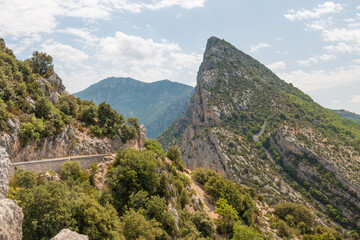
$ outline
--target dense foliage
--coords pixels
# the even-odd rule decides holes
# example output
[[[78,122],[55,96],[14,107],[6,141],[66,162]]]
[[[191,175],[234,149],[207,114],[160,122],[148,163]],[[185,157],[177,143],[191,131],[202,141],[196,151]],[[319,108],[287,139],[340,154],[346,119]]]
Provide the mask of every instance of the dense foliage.
[[[0,131],[9,131],[10,129],[7,124],[7,120],[18,117],[22,124],[20,130],[24,143],[34,140],[39,141],[43,138],[57,134],[61,132],[67,124],[73,124],[81,130],[86,129],[82,126],[87,126],[91,133],[99,137],[114,137],[120,134],[123,141],[133,139],[139,135],[139,125],[135,118],[129,118],[126,123],[123,116],[111,108],[110,105],[103,102],[98,106],[90,101],[83,101],[65,92],[60,79],[54,72],[54,67],[52,61],[52,57],[42,52],[35,51],[32,57],[23,61],[17,60],[11,50],[5,47],[4,41],[0,39],[1,44],[0,53]],[[57,94],[63,94],[58,97],[53,97]]]

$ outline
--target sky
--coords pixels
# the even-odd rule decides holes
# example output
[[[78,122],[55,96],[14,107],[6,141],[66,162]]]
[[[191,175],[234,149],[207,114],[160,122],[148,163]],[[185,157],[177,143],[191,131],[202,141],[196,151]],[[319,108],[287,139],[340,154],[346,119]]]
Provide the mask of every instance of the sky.
[[[208,38],[214,36],[224,39],[261,62],[268,67],[281,78],[309,94],[315,101],[328,108],[349,110],[360,114],[360,2],[353,0],[322,1],[312,0],[131,0],[0,0],[0,35],[20,60],[31,57],[32,52],[38,50],[50,54],[54,60],[55,70],[70,93],[77,92],[107,77],[130,77],[147,82],[167,79],[195,86],[197,73]]]

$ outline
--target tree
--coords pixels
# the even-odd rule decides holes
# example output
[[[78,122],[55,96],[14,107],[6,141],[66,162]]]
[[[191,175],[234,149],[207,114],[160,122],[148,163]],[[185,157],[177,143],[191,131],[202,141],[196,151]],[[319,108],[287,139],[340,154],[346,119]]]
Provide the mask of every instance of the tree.
[[[163,231],[159,228],[160,224],[154,219],[149,221],[141,214],[136,212],[132,209],[128,210],[121,218],[121,226],[122,232],[126,240],[132,240],[142,239],[147,240],[153,240],[157,239],[163,235]]]
[[[160,160],[156,158],[156,154],[151,151],[145,150],[138,150],[131,148],[125,150],[121,150],[117,153],[113,167],[109,172],[109,184],[113,193],[114,198],[117,203],[117,207],[121,210],[127,203],[131,194],[143,190],[147,192],[151,195],[159,189],[160,181],[160,177],[157,171],[161,164]]]
[[[86,107],[82,110],[80,120],[86,124],[89,125],[94,125],[96,124],[95,119],[97,116],[97,108],[95,104],[92,104]]]
[[[146,203],[146,207],[145,214],[150,217],[148,218],[155,219],[161,223],[163,229],[170,235],[176,235],[176,229],[174,217],[167,211],[168,207],[166,203],[166,200],[158,196],[152,196],[148,202]]]
[[[121,239],[120,228],[120,221],[117,215],[117,213],[113,206],[109,204],[105,204],[104,206],[100,205],[93,196],[89,195],[83,195],[76,200],[76,201],[72,203],[72,218],[76,221],[75,228],[83,234],[88,235],[90,239],[112,239],[114,240]]]
[[[79,162],[75,161],[68,161],[61,165],[61,168],[60,175],[63,180],[78,181],[82,182],[87,180],[88,178],[88,174],[81,169]]]
[[[34,52],[33,53],[31,59],[33,70],[34,72],[46,77],[47,77],[54,74],[54,70],[52,62],[53,60],[51,56],[45,53],[36,51]]]
[[[223,199],[224,198],[219,198],[219,199],[216,203],[218,207],[215,211],[217,213],[221,216],[219,220],[218,218],[215,222],[217,226],[217,229],[220,234],[225,233],[230,235],[231,236],[233,232],[233,228],[235,223],[239,218],[238,213],[232,206],[227,203],[227,200]]]
[[[263,239],[262,235],[257,232],[256,231],[256,230],[250,227],[241,225],[241,222],[238,221],[234,226],[233,232],[233,236],[232,240],[263,240]]]
[[[293,220],[296,225],[301,222],[303,222],[307,225],[311,227],[314,225],[315,216],[314,215],[309,209],[304,206],[300,204],[292,203],[288,202],[284,202],[279,204],[274,207],[275,209],[274,213],[281,219],[283,220],[287,220],[288,216],[291,215]]]
[[[41,118],[45,118],[45,119],[49,117],[51,111],[53,106],[51,102],[46,98],[44,97],[40,97],[35,103],[35,113],[36,117]]]
[[[181,158],[181,154],[179,148],[176,146],[171,146],[170,148],[169,146],[168,152],[166,154],[167,157],[174,162],[180,171],[182,171],[184,170],[184,166],[182,161]]]
[[[202,236],[204,237],[208,237],[212,238],[213,237],[215,232],[214,225],[214,224],[211,218],[203,211],[197,211],[191,215],[190,219],[195,225],[199,232],[201,232]]]
[[[156,140],[154,139],[147,139],[144,144],[145,148],[156,153],[161,159],[164,159],[165,155],[164,151],[161,144]]]

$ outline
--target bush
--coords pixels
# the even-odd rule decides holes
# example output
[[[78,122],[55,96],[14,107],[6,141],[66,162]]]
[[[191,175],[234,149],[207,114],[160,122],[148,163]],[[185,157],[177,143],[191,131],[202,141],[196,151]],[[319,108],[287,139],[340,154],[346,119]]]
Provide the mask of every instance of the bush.
[[[144,145],[146,149],[147,149],[154,152],[163,160],[165,159],[165,154],[161,144],[156,140],[154,139],[148,139],[150,140],[146,140]]]
[[[201,211],[197,211],[191,215],[190,219],[195,225],[198,230],[202,235],[202,237],[208,237],[212,238],[213,237],[215,232],[214,225],[213,221],[212,220],[205,212]]]
[[[109,172],[109,185],[111,189],[118,208],[121,211],[124,206],[127,202],[131,194],[143,190],[147,192],[151,195],[158,190],[160,183],[160,177],[156,170],[162,165],[160,161],[152,151],[146,150],[138,150],[132,148],[124,150],[121,150],[117,153],[113,167]]]
[[[241,225],[241,221],[240,223],[239,221],[234,225],[233,236],[232,240],[263,240],[263,239],[262,235],[257,232],[256,231],[256,230],[250,227]]]
[[[228,234],[232,236],[234,224],[239,219],[238,214],[238,213],[232,206],[228,204],[226,199],[220,198],[216,203],[218,207],[218,208],[214,211],[220,215],[220,219],[215,220],[216,226],[217,224],[217,229],[220,234],[224,234],[222,233]]]
[[[74,181],[78,181],[82,182],[87,180],[88,178],[88,174],[81,169],[79,162],[75,161],[68,161],[61,165],[60,177],[64,180]]]
[[[279,204],[274,207],[275,211],[274,212],[280,219],[289,221],[289,215],[293,217],[291,219],[296,225],[301,222],[302,222],[311,227],[314,225],[315,216],[313,214],[309,209],[302,205],[288,202],[284,202]]]

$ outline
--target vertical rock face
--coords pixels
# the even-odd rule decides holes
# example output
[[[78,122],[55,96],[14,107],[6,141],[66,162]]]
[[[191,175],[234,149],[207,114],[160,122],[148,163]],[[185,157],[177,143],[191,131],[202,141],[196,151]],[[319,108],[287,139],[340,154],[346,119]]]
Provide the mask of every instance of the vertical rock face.
[[[9,157],[6,151],[3,147],[0,147],[0,199],[6,197],[8,193],[9,174],[10,168],[10,162]]]
[[[50,240],[87,240],[89,239],[88,236],[79,234],[68,229],[63,229],[54,237]]]
[[[10,162],[9,157],[6,151],[3,147],[0,147],[0,240],[22,240],[22,226],[23,216],[22,209],[18,205],[16,201],[5,198],[8,192],[8,182],[9,178]]]
[[[22,210],[14,200],[6,199],[0,199],[0,239],[3,240],[21,240],[22,238],[22,227],[23,215]]]

